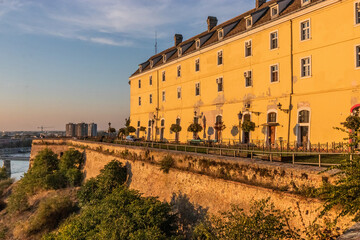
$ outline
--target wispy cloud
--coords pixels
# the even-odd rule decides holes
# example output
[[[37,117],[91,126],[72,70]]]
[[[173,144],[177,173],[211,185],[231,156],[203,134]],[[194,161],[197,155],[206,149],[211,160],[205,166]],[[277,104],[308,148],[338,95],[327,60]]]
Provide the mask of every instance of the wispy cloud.
[[[250,8],[254,4],[246,0],[224,0],[220,1],[216,0],[184,0],[180,1],[172,0],[120,0],[74,0],[70,1],[64,0],[53,1],[39,0],[0,0],[0,18],[8,24],[28,33],[45,34],[68,38],[72,38],[95,43],[116,46],[130,46],[147,39],[152,39],[156,30],[159,38],[166,37],[177,32],[193,34],[195,28],[198,33],[200,28],[205,29],[206,25],[205,21],[207,15],[216,15],[221,22],[235,16]]]

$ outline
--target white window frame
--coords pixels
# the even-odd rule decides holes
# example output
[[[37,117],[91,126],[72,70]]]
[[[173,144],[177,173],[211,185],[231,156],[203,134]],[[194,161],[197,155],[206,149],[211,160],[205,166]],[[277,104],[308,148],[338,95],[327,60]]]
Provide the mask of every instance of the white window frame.
[[[360,69],[360,44],[358,45],[356,45],[355,48],[355,69]]]
[[[254,87],[253,86],[253,72],[252,70],[248,70],[244,72],[245,87],[246,88]],[[251,77],[250,75],[251,85],[247,85],[247,79],[246,74],[249,73],[250,72]]]
[[[311,27],[311,19],[306,19],[300,22],[300,41],[302,42],[310,40],[312,38]],[[309,34],[308,38],[303,39],[302,37],[303,37],[302,33],[303,31],[302,24],[306,22],[309,22]]]
[[[311,0],[301,0],[301,6],[304,6],[311,3]]]
[[[296,136],[298,143],[300,139],[300,134],[299,130],[300,126],[308,126],[308,140],[310,144],[311,140],[310,142],[311,136],[311,108],[309,107],[302,107],[297,110],[297,121]],[[299,113],[304,110],[309,111],[309,123],[299,123]]]
[[[300,76],[303,80],[303,78],[308,78],[312,77],[312,56],[305,56],[307,57],[302,57],[300,60]],[[309,59],[309,75],[303,76],[303,66],[302,61],[305,59]]]
[[[182,98],[181,87],[177,87],[177,99],[181,99]],[[179,97],[179,95],[180,95],[180,96]]]
[[[152,86],[152,75],[150,75],[149,78],[149,85]]]
[[[245,22],[246,28],[247,29],[251,28],[253,24],[252,16],[249,16],[245,18]]]
[[[275,17],[279,16],[279,8],[277,4],[275,5],[270,7],[270,10],[271,18],[275,18]],[[273,14],[273,9],[276,9],[277,13],[275,14]]]
[[[279,48],[279,35],[278,30],[276,30],[271,32],[270,32],[269,36],[270,40],[270,50],[274,50]],[[277,43],[275,48],[272,47],[272,34],[273,34],[276,33],[276,43]]]
[[[166,80],[166,71],[162,71],[162,77],[161,75],[162,79],[162,82],[165,82]]]
[[[277,83],[281,80],[278,78],[280,78],[279,63],[275,64],[270,65],[270,83]],[[273,74],[272,67],[276,66],[277,68],[277,81],[273,81],[272,76],[273,78],[272,72]]]
[[[178,65],[177,68],[177,73],[176,74],[177,78],[180,78],[181,76],[181,65]]]
[[[141,106],[142,104],[141,97],[138,97],[138,105]]]
[[[196,82],[195,85],[195,96],[200,96],[201,95],[200,82]],[[197,95],[197,88],[199,90]]]
[[[221,40],[224,38],[224,33],[223,29],[218,29],[218,39]]]
[[[216,79],[217,87],[217,92],[219,92],[217,93],[224,92],[224,87],[223,76],[221,76]],[[221,89],[223,90],[219,91],[219,89],[220,79],[221,81]]]
[[[358,14],[360,13],[360,1],[355,1],[354,4],[354,14],[355,12],[354,17],[355,17],[354,22],[355,26],[360,26],[360,18],[358,18]],[[359,10],[357,9],[357,5],[359,5]]]
[[[198,59],[195,59],[195,72],[199,72],[200,70],[200,58],[196,58]],[[198,62],[199,69],[198,70],[196,69],[197,63]]]
[[[152,104],[153,103],[152,98],[152,94],[149,94],[149,104]]]
[[[195,42],[196,49],[200,49],[201,45],[200,47],[200,39],[197,39]]]
[[[180,46],[178,49],[178,57],[181,57],[182,55],[182,48]]]
[[[166,63],[166,59],[167,61],[166,56],[164,53],[163,58],[163,63]]]
[[[244,50],[245,50],[244,54],[245,58],[250,57],[253,55],[252,44],[252,39],[245,41],[244,44]],[[247,48],[246,44],[249,43],[250,43],[250,53],[252,54],[248,55],[247,54]]]
[[[224,57],[223,50],[219,50],[217,53],[217,66],[219,66],[223,65],[224,61]],[[221,54],[221,64],[219,64],[219,54]]]

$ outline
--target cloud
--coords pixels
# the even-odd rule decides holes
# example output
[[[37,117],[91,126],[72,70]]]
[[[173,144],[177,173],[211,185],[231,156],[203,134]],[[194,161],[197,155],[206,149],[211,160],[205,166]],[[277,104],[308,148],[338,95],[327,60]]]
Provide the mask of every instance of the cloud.
[[[9,25],[17,27],[21,31],[34,34],[46,34],[61,37],[72,38],[93,43],[110,45],[115,46],[132,46],[141,41],[154,38],[154,32],[157,31],[159,38],[169,38],[169,35],[178,32],[191,36],[194,32],[198,33],[206,28],[206,17],[209,15],[214,15],[218,17],[221,22],[240,14],[251,7],[249,1],[241,0],[200,0],[196,1],[190,0],[184,0],[180,1],[172,0],[78,0],[74,0],[70,1],[66,0],[50,1],[44,0],[0,0],[0,16],[1,20]]]

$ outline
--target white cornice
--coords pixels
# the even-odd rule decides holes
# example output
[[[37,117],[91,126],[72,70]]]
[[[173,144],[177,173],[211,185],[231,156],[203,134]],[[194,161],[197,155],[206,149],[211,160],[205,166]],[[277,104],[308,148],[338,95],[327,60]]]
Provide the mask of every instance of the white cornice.
[[[284,16],[277,18],[257,27],[244,32],[242,32],[233,36],[228,39],[217,42],[211,45],[207,46],[187,55],[183,55],[183,56],[166,64],[159,66],[147,71],[129,78],[129,80],[140,78],[145,75],[171,65],[176,64],[185,60],[209,51],[237,40],[247,37],[251,35],[273,27],[280,24],[288,21],[302,16],[328,6],[342,1],[343,0],[324,0],[323,2],[317,3],[313,5],[308,6],[304,8]]]

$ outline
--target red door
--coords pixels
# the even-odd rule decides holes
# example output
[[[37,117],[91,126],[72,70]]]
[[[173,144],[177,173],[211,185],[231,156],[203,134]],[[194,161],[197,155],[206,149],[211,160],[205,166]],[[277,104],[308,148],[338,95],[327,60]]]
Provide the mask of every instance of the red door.
[[[274,126],[269,126],[269,131],[268,136],[269,140],[269,144],[275,144],[275,135],[276,127]]]

